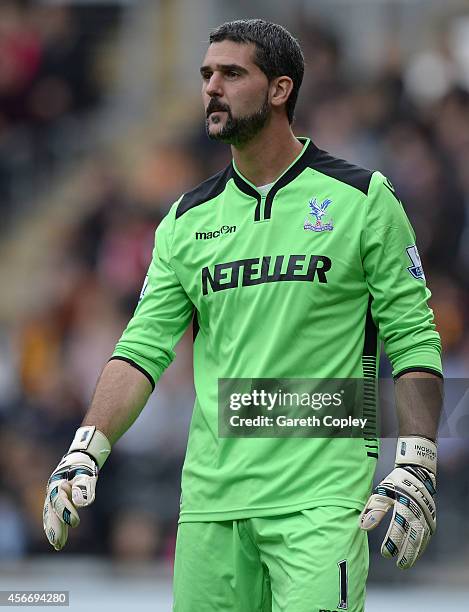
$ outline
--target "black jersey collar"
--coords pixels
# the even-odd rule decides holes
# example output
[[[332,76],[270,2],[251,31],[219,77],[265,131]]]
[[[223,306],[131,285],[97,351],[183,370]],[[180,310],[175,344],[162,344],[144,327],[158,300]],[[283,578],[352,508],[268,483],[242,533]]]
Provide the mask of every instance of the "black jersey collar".
[[[264,219],[270,219],[271,215],[273,200],[277,192],[298,177],[311,163],[318,151],[316,147],[309,138],[300,137],[297,139],[305,145],[302,150],[294,161],[274,183],[267,194],[264,211]],[[261,214],[261,206],[260,206],[262,195],[256,188],[241,175],[232,160],[231,164],[232,168],[232,176],[237,187],[244,193],[256,199],[257,203],[255,214],[255,221],[259,221]]]

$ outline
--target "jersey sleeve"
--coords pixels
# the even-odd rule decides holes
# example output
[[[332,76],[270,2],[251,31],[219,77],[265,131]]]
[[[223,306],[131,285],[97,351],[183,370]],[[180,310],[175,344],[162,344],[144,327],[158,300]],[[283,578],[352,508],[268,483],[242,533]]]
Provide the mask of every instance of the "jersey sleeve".
[[[164,370],[169,366],[175,355],[174,348],[191,321],[193,310],[193,305],[181,284],[171,264],[171,250],[175,219],[175,207],[173,207],[157,228],[152,258],[140,296],[139,302],[133,315],[116,346],[111,359],[121,359],[130,363],[145,374],[154,387]]]
[[[433,313],[427,302],[431,294],[426,285],[425,277],[415,241],[415,234],[391,183],[379,172],[375,172],[372,177],[367,200],[366,226],[363,233],[362,248],[362,257],[366,280],[372,298],[371,311],[374,322],[378,327],[380,339],[384,342],[386,352],[391,362],[395,378],[407,371],[428,371],[441,375],[441,342],[433,321]]]

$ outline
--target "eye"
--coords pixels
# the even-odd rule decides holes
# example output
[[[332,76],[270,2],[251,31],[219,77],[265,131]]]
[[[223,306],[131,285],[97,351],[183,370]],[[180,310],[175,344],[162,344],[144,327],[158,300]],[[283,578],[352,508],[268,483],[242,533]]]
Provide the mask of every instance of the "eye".
[[[201,76],[204,81],[206,81],[210,80],[212,73],[207,71],[202,73],[201,72]]]
[[[233,70],[227,70],[225,74],[227,78],[232,79],[233,79],[239,76],[239,73]]]

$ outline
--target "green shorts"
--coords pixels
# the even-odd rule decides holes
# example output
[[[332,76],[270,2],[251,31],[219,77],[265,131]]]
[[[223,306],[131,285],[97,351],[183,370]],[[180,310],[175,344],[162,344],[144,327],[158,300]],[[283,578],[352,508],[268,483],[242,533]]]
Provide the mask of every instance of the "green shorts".
[[[350,612],[363,612],[369,559],[367,534],[358,527],[358,510],[330,506],[315,508],[280,516],[213,522],[184,522],[179,525],[176,548],[174,579],[174,612],[336,612],[343,610]]]

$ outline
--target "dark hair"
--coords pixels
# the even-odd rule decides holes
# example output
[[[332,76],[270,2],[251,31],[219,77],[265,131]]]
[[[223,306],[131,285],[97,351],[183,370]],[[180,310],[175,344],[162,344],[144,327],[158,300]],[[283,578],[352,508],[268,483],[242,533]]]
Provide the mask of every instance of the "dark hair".
[[[273,79],[280,76],[289,76],[293,82],[293,87],[286,104],[286,110],[289,123],[293,122],[295,108],[304,72],[304,57],[298,41],[282,26],[260,19],[249,19],[247,20],[238,20],[224,23],[211,32],[209,39],[210,44],[227,40],[243,44],[253,43],[256,49],[254,57],[254,62],[268,78],[269,82]]]

